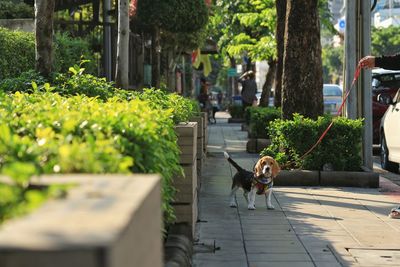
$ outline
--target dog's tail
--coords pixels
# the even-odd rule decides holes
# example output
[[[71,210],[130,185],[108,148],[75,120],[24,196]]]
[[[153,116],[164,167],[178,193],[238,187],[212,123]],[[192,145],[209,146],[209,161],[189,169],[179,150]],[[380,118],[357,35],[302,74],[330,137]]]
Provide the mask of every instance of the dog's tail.
[[[238,165],[230,156],[225,150],[224,152],[224,156],[228,161],[231,164],[238,170],[236,171],[241,171],[244,169]]]

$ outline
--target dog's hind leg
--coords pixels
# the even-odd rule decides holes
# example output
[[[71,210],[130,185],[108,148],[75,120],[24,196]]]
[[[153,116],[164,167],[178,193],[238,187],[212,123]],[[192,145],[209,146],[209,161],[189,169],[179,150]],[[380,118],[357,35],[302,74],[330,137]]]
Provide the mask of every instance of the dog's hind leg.
[[[230,195],[230,207],[234,207],[233,208],[237,207],[236,198],[236,192],[239,188],[238,186],[234,185],[233,184],[232,189]]]
[[[271,187],[270,189],[268,189],[265,195],[266,199],[266,203],[267,209],[271,210],[275,209],[273,205],[272,204],[271,200],[272,196],[272,191],[273,191]]]

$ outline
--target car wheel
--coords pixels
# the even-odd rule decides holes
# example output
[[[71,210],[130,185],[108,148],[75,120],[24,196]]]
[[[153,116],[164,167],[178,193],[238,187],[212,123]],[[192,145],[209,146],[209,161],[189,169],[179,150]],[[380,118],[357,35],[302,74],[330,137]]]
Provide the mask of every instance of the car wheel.
[[[380,156],[381,160],[381,167],[386,170],[397,173],[399,170],[399,164],[394,162],[389,161],[389,151],[387,147],[386,140],[384,134],[385,133],[382,133],[381,142],[380,148],[381,148]]]

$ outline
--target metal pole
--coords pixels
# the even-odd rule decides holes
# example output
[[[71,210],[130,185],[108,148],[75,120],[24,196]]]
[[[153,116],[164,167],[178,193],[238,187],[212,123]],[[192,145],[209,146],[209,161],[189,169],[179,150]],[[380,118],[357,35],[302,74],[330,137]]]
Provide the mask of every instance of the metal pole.
[[[111,25],[110,27],[111,19],[111,15],[110,17],[109,12],[111,9],[111,0],[103,0],[103,20],[104,24],[103,28],[104,40],[104,73],[107,80],[107,81],[111,81],[112,79],[112,55],[111,36]]]
[[[356,24],[356,5],[358,1],[350,0],[346,0],[345,4],[346,6],[346,11],[345,42],[345,71],[344,86],[343,88],[348,90],[353,78],[355,71],[357,62],[356,59],[356,47],[357,41]],[[345,107],[345,111],[346,117],[352,119],[356,119],[357,115],[357,98],[356,89],[351,92],[346,103]]]
[[[371,77],[371,70],[366,70],[362,72],[361,80],[361,84],[360,88],[362,104],[362,116],[364,119],[363,146],[363,165],[372,171],[373,168],[373,145],[372,143],[373,139],[372,132],[373,134],[372,117],[372,100]],[[360,58],[370,54],[371,40],[371,10],[370,1],[361,1],[361,29],[362,34],[361,47],[361,53]]]

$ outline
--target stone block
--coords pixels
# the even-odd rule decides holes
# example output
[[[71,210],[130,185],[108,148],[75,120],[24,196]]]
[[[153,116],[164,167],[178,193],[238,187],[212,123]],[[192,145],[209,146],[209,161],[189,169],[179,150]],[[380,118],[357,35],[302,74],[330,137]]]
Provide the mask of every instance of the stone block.
[[[197,156],[197,122],[191,122],[187,123],[181,123],[174,127],[178,137],[178,144],[181,152],[180,157],[180,164],[193,164]]]
[[[274,185],[279,186],[318,186],[319,184],[319,173],[318,171],[296,170],[292,170],[290,171],[286,170],[282,170],[274,180]]]
[[[193,165],[188,165],[182,166],[184,170],[184,173],[185,177],[180,176],[176,176],[174,180],[173,181],[173,185],[178,191],[176,194],[175,198],[175,202],[178,203],[191,203],[194,201],[197,191],[198,182],[197,175],[197,168],[196,163],[195,161]]]
[[[26,216],[8,221],[2,225],[0,232],[0,267],[7,267],[96,267],[100,266],[109,267],[122,267],[129,266],[133,263],[138,266],[163,266],[161,194],[160,179],[157,175],[54,175],[37,178],[33,183],[40,185],[64,183],[77,185],[68,191],[67,195],[64,199],[49,200],[37,210]]]
[[[366,172],[334,171],[320,171],[321,179],[321,186],[333,186],[354,187],[377,188],[379,187],[379,174],[372,172]]]
[[[192,235],[193,238],[194,234],[195,226],[198,216],[198,205],[197,201],[189,204],[173,204],[173,206],[175,210],[176,219],[176,223],[186,223],[191,227]],[[195,197],[197,200],[197,195]]]

